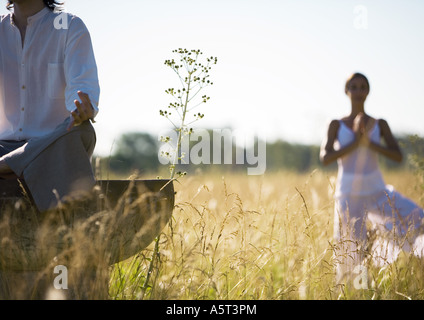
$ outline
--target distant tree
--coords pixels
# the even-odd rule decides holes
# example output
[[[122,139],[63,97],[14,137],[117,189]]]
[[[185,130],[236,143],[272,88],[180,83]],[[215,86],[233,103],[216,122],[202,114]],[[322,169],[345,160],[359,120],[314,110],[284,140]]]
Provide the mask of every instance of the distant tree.
[[[123,173],[132,172],[136,170],[140,172],[147,171],[155,171],[159,168],[158,153],[158,142],[153,136],[147,133],[135,132],[123,134],[116,144],[116,150],[110,158],[110,169],[116,172]]]
[[[319,159],[319,147],[314,145],[292,144],[288,142],[279,140],[272,143],[267,143],[267,170],[276,170],[281,169],[292,170],[298,172],[304,172],[320,166]]]

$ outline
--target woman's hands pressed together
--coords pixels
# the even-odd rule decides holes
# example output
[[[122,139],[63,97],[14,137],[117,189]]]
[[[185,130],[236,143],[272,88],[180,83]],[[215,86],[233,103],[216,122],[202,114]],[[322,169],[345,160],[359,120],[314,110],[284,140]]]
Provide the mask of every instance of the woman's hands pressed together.
[[[359,113],[355,118],[353,122],[353,127],[352,129],[356,136],[356,141],[358,145],[368,147],[370,146],[369,130],[371,126],[369,125],[371,121],[366,122],[366,117],[364,113]]]

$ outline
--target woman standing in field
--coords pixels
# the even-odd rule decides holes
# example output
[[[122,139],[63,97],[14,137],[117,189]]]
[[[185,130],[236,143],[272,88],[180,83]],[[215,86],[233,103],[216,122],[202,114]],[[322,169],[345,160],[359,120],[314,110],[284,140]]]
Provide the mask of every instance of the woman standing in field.
[[[337,160],[338,166],[338,172],[335,196],[335,219],[334,230],[337,243],[336,260],[338,264],[338,276],[342,276],[363,261],[365,251],[370,244],[366,241],[372,233],[366,231],[376,230],[375,234],[379,236],[385,233],[391,234],[391,241],[385,241],[383,246],[377,246],[378,241],[374,241],[370,254],[375,258],[390,262],[395,259],[401,248],[406,249],[412,249],[415,254],[421,255],[422,249],[420,244],[422,237],[416,237],[424,214],[423,209],[409,199],[403,196],[390,185],[386,185],[378,166],[378,158],[380,154],[398,162],[402,161],[402,154],[386,120],[374,118],[365,113],[364,104],[370,90],[369,82],[363,74],[355,73],[346,81],[345,92],[351,101],[351,113],[342,119],[331,121],[326,138],[321,148],[320,158],[324,166]]]

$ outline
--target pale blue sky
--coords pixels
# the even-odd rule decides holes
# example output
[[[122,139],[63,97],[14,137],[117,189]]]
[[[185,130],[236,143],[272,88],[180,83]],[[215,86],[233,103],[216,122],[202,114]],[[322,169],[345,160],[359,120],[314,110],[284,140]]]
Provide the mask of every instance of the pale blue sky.
[[[206,115],[197,126],[215,129],[230,127],[241,130],[253,130],[266,134],[267,140],[283,139],[292,142],[319,144],[323,140],[329,120],[349,114],[350,104],[343,91],[345,79],[351,72],[360,71],[367,75],[371,84],[371,92],[366,104],[367,112],[373,116],[386,119],[395,133],[414,133],[424,136],[424,35],[424,0],[363,0],[255,0],[131,0],[123,1],[101,0],[67,0],[65,10],[81,17],[90,30],[97,60],[102,91],[99,114],[95,126],[98,138],[96,153],[109,156],[113,143],[122,133],[130,131],[144,131],[155,134],[170,124],[159,115],[159,109],[167,106],[169,98],[163,91],[175,83],[175,74],[163,64],[165,59],[174,57],[171,52],[174,48],[200,49],[208,56],[218,56],[218,63],[210,74],[215,85],[206,89],[211,99],[200,111]],[[366,8],[367,28],[360,28],[364,12],[354,8]],[[0,14],[7,12],[2,4]]]

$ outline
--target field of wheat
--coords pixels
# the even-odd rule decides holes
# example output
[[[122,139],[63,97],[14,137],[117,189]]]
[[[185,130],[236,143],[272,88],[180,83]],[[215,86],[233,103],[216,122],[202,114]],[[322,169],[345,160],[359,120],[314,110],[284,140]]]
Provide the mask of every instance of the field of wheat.
[[[241,175],[199,174],[185,177],[175,184],[176,192],[176,202],[172,219],[163,231],[156,244],[158,254],[154,255],[154,244],[137,256],[111,267],[109,295],[113,299],[321,299],[424,299],[424,284],[423,261],[409,254],[401,254],[396,262],[377,267],[369,267],[360,287],[354,285],[355,278],[351,278],[342,283],[335,282],[333,229],[334,209],[333,197],[335,174],[316,170],[307,174],[283,172],[255,176]],[[422,206],[424,200],[418,177],[411,172],[385,172],[386,182],[394,185],[398,191],[413,199]],[[146,275],[150,270],[149,281],[146,286]]]
[[[335,242],[333,235],[335,173],[318,170],[302,174],[286,171],[269,173],[259,176],[251,176],[244,174],[203,173],[189,174],[174,182],[175,194],[175,205],[172,217],[155,241],[136,255],[110,266],[104,264],[97,267],[95,256],[105,242],[89,242],[79,239],[80,250],[79,261],[90,261],[91,269],[79,269],[69,276],[77,275],[83,292],[72,298],[125,300],[142,299],[167,300],[171,299],[262,300],[299,299],[424,299],[424,260],[403,252],[394,263],[385,263],[379,266],[368,265],[365,273],[359,273],[341,282],[336,282],[335,261]],[[424,202],[422,177],[411,171],[384,172],[386,182],[395,186],[397,190],[423,206]],[[12,295],[3,298],[30,298],[24,277],[41,278],[40,272],[34,272],[24,275],[20,273],[15,274],[15,283],[5,281],[4,274],[0,272],[1,288],[11,288]],[[9,238],[11,219],[0,223],[2,235],[2,254],[7,247],[12,254],[17,254]],[[43,274],[50,273],[50,282],[57,275],[46,269]],[[97,234],[102,229],[89,227]],[[49,241],[51,234],[47,234],[43,239]],[[40,298],[62,298],[48,295]],[[76,251],[71,246],[67,251]],[[102,226],[96,222],[92,226]]]

